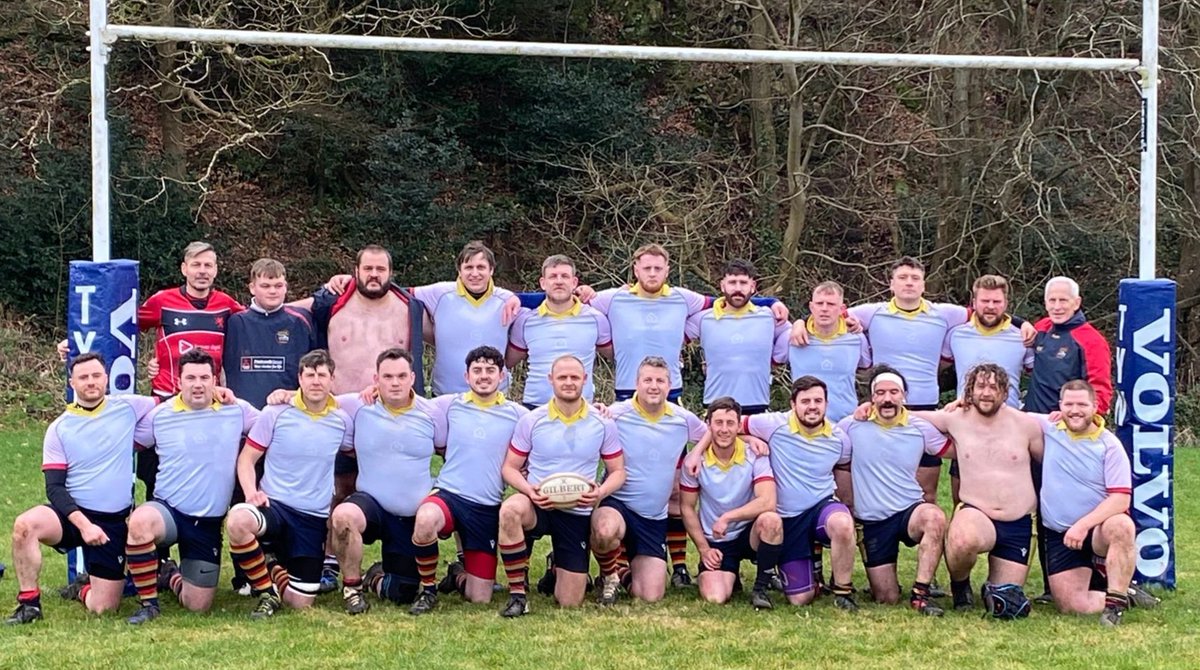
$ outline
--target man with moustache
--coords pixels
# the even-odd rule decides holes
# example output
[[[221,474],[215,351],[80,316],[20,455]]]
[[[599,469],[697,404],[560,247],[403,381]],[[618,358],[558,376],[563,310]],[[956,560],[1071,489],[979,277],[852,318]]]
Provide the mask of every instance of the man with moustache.
[[[744,416],[759,414],[769,409],[772,364],[786,363],[790,327],[786,322],[776,323],[773,313],[750,302],[757,289],[756,269],[747,261],[738,259],[729,262],[723,270],[720,285],[722,296],[709,308],[689,316],[685,329],[685,338],[699,342],[705,358],[705,385],[703,397],[706,405],[719,397],[732,397],[741,405]]]
[[[591,402],[594,395],[593,372],[596,354],[611,360],[613,355],[612,336],[608,318],[591,306],[584,304],[573,294],[579,283],[574,262],[565,255],[551,255],[544,260],[539,285],[545,295],[544,301],[534,309],[522,308],[511,327],[505,363],[510,370],[523,360],[529,360],[527,376],[521,403],[530,410],[549,402],[552,395],[549,379],[550,364],[560,356],[570,354],[583,361],[588,380],[584,393],[585,400]]]
[[[588,577],[590,521],[593,506],[622,486],[626,478],[623,453],[617,429],[611,421],[600,416],[581,398],[586,376],[582,362],[567,354],[551,365],[551,382],[555,396],[548,404],[522,417],[518,422],[502,468],[503,480],[517,491],[502,503],[500,510],[499,543],[510,591],[510,599],[500,614],[504,617],[519,617],[529,612],[526,590],[530,544],[537,539],[548,535],[552,540],[556,572],[554,598],[561,607],[576,607],[583,602]],[[552,473],[569,472],[593,481],[602,460],[606,471],[603,481],[581,496],[575,508],[558,510],[540,490],[540,482]]]
[[[982,363],[971,369],[967,376],[961,411],[917,412],[916,416],[928,421],[952,438],[961,474],[961,502],[956,509],[947,532],[945,550],[955,609],[968,609],[974,606],[970,575],[979,553],[989,553],[988,584],[1024,584],[1027,575],[1032,532],[1032,513],[1036,504],[1029,464],[1042,458],[1043,442],[1041,429],[1031,417],[1006,404],[1010,382],[1006,371],[998,363]]]
[[[866,336],[860,332],[850,332],[844,314],[846,309],[842,288],[837,282],[827,281],[814,287],[809,305],[810,317],[796,322],[796,327],[802,327],[807,333],[807,345],[789,347],[788,358],[793,382],[804,376],[812,376],[821,380],[826,386],[828,397],[826,409],[828,417],[837,422],[853,413],[858,404],[856,375],[858,370],[870,368],[872,360]]]
[[[911,413],[905,406],[906,382],[899,372],[889,366],[875,366],[870,381],[870,412],[864,420],[849,416],[838,424],[849,438],[855,516],[862,524],[862,543],[865,567],[873,598],[877,602],[891,604],[899,603],[900,593],[896,568],[900,543],[918,547],[916,577],[909,595],[909,604],[920,615],[940,617],[945,612],[932,601],[931,584],[942,555],[942,546],[946,525],[945,514],[937,505],[926,502],[917,478],[921,460],[926,456],[941,458],[952,455],[953,446],[930,422]]]
[[[591,542],[600,570],[602,581],[596,600],[602,605],[613,605],[623,581],[628,580],[630,594],[639,599],[654,603],[664,597],[666,584],[666,535],[669,504],[677,485],[679,464],[688,443],[698,442],[707,431],[704,422],[688,410],[666,399],[670,386],[669,365],[660,356],[643,359],[638,371],[637,391],[631,399],[614,404],[609,409],[624,448],[626,480],[624,485],[602,501],[592,516]]]

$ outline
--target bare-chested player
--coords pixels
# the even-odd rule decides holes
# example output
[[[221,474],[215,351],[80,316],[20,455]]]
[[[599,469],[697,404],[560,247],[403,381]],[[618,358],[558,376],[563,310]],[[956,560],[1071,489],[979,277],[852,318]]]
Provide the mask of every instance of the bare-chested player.
[[[1007,405],[1009,378],[1003,367],[994,363],[983,363],[971,369],[966,377],[961,409],[956,411],[915,412],[954,439],[961,477],[961,500],[948,527],[945,550],[946,562],[950,574],[954,606],[958,610],[969,609],[973,604],[970,575],[979,553],[989,553],[988,583],[1024,585],[1027,574],[1032,530],[1031,514],[1037,504],[1029,469],[1031,458],[1041,460],[1043,440],[1041,428],[1033,418]]]

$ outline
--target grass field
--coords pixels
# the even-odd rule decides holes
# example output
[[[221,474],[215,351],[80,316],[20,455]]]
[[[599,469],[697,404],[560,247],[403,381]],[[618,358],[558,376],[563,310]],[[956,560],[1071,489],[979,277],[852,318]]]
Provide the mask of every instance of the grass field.
[[[1039,608],[1025,621],[1001,623],[972,614],[949,613],[943,620],[925,620],[904,608],[867,605],[855,616],[836,611],[826,598],[811,607],[754,612],[743,599],[724,607],[700,604],[694,590],[672,592],[665,601],[651,606],[626,600],[608,611],[590,603],[575,611],[559,611],[548,598],[533,596],[531,616],[505,621],[497,616],[502,594],[489,606],[469,606],[454,598],[443,598],[435,614],[418,618],[376,600],[368,615],[351,618],[342,612],[340,594],[323,595],[311,612],[285,611],[270,621],[251,623],[246,617],[255,602],[227,590],[228,565],[214,612],[202,615],[185,613],[169,594],[163,597],[165,616],[140,629],[129,626],[122,620],[136,608],[133,600],[125,600],[119,617],[89,617],[78,604],[61,601],[53,590],[65,582],[64,558],[47,549],[42,581],[45,620],[24,627],[0,627],[0,668],[287,668],[291,670],[338,667],[671,669],[832,667],[878,668],[1131,668],[1200,667],[1200,591],[1190,588],[1199,577],[1192,569],[1200,552],[1191,542],[1200,526],[1200,498],[1185,485],[1177,494],[1178,589],[1156,611],[1132,611],[1120,630],[1101,629],[1095,617],[1075,618]],[[10,568],[0,585],[5,617],[15,604],[16,582],[11,571],[10,526],[21,510],[44,500],[40,463],[41,427],[6,429],[0,436],[6,464],[0,478],[0,557]],[[1182,482],[1200,472],[1200,450],[1181,448],[1176,459]],[[915,555],[907,548],[901,555],[901,582],[911,583]],[[535,548],[534,579],[542,572],[538,559],[548,549],[543,541]],[[866,585],[860,565],[854,583]],[[443,563],[454,547],[443,543]]]

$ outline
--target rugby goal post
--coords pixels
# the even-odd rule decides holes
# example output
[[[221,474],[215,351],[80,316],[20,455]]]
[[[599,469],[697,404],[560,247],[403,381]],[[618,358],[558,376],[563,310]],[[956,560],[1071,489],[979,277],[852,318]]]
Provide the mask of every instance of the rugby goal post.
[[[1174,588],[1173,463],[1173,420],[1175,389],[1175,311],[1173,282],[1156,279],[1156,189],[1157,173],[1159,0],[1143,0],[1141,59],[1110,58],[1002,56],[893,53],[863,53],[668,47],[288,33],[109,24],[106,0],[89,0],[92,181],[93,262],[110,261],[110,184],[106,91],[106,63],[110,47],[119,40],[170,41],[485,55],[677,61],[723,63],[1034,70],[1114,71],[1137,74],[1141,96],[1140,214],[1138,279],[1122,281],[1118,333],[1116,410],[1120,433],[1133,462],[1133,512],[1138,528],[1138,580]]]

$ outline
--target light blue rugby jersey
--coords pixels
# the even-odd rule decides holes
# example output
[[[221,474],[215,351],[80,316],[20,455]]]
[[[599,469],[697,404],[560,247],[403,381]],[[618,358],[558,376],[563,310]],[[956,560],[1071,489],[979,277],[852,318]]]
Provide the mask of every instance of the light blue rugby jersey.
[[[104,513],[119,513],[132,506],[132,480],[135,427],[138,421],[155,407],[155,398],[135,395],[109,395],[95,409],[86,410],[73,403],[48,426],[43,445],[43,470],[65,470],[67,474],[66,487],[78,506],[86,510]]]
[[[236,465],[242,437],[250,432],[261,412],[242,399],[228,406],[215,401],[209,408],[192,409],[178,396],[158,406],[138,423],[134,438],[138,446],[157,451],[159,462],[154,496],[182,514],[199,517],[223,517],[228,510],[236,479]]]
[[[706,424],[693,413],[675,403],[665,402],[663,413],[657,417],[649,414],[638,404],[636,392],[632,399],[614,404],[609,408],[616,426],[625,458],[626,480],[622,487],[612,494],[614,498],[624,503],[633,513],[648,519],[665,519],[668,513],[669,500],[674,487],[675,477],[688,443],[698,442],[707,431]]]
[[[777,324],[770,309],[748,303],[739,310],[728,309],[722,296],[714,302],[713,307],[694,314],[688,319],[685,334],[688,339],[698,340],[703,351],[706,364],[704,400],[706,404],[727,395],[746,406],[768,406],[770,399],[771,368],[773,363],[787,362],[790,327],[787,323]]]
[[[413,289],[412,294],[425,305],[432,322],[435,351],[432,381],[432,392],[434,396],[450,393],[461,393],[469,390],[465,377],[466,368],[465,359],[467,354],[476,347],[488,345],[503,353],[507,345],[509,328],[500,321],[505,304],[514,294],[489,282],[488,290],[477,300],[470,295],[461,281],[438,283]],[[506,376],[502,381],[501,388],[507,388],[508,380]]]
[[[922,454],[941,456],[950,448],[950,441],[927,421],[903,410],[893,423],[883,425],[872,412],[872,419],[859,422],[848,416],[837,424],[849,437],[851,448],[851,475],[853,484],[855,516],[862,521],[880,521],[905,510],[923,500],[923,492],[917,481],[917,474]]]
[[[1076,434],[1069,430],[1064,422],[1052,423],[1039,416],[1045,443],[1043,462],[1043,487],[1041,492],[1039,513],[1044,524],[1054,531],[1065,532],[1080,519],[1092,511],[1109,495],[1115,493],[1132,494],[1130,459],[1118,438],[1104,427],[1103,419],[1098,416],[1092,430],[1083,434]]]
[[[546,301],[535,310],[523,308],[510,329],[509,346],[526,353],[528,358],[528,372],[523,394],[523,403],[531,405],[546,404],[554,395],[548,378],[553,361],[564,355],[574,355],[583,362],[587,378],[583,397],[590,402],[594,396],[593,372],[597,348],[611,345],[612,337],[608,319],[599,311],[575,299],[573,307],[563,314],[550,313]]]
[[[513,434],[510,450],[527,458],[528,482],[535,487],[549,475],[566,472],[573,473],[594,481],[597,475],[601,459],[608,460],[622,456],[623,450],[617,429],[613,422],[598,415],[584,402],[579,411],[569,416],[559,411],[555,400],[532,411],[519,420]],[[566,511],[575,515],[590,516],[592,509],[588,507],[577,507]]]
[[[743,432],[767,442],[770,449],[769,457],[777,488],[777,511],[781,516],[792,517],[800,515],[834,494],[835,486],[833,472],[834,466],[850,462],[851,444],[845,432],[827,419],[821,427],[810,433],[797,419],[793,411],[768,413],[745,417],[743,421]]]
[[[953,360],[957,379],[957,393],[959,398],[964,397],[966,376],[971,369],[981,363],[994,363],[1000,365],[1009,376],[1009,389],[1007,404],[1015,408],[1020,407],[1020,381],[1022,373],[1032,369],[1034,358],[1034,350],[1025,346],[1019,327],[1012,324],[1011,317],[1006,316],[995,328],[985,328],[979,323],[976,315],[972,315],[968,322],[951,328],[945,339],[942,355],[943,360]]]
[[[839,319],[837,330],[830,338],[818,336],[810,319],[806,324],[809,334],[808,344],[804,346],[789,346],[788,358],[792,381],[807,375],[814,376],[826,384],[828,393],[827,416],[836,421],[852,414],[858,405],[856,378],[857,369],[870,368],[872,361],[867,339],[863,334],[848,332],[844,319]]]
[[[698,474],[694,477],[685,471],[681,473],[680,490],[699,493],[699,516],[705,537],[711,542],[726,542],[737,538],[752,524],[750,520],[736,521],[728,524],[724,537],[718,539],[713,537],[712,529],[714,524],[721,515],[745,505],[754,498],[754,488],[757,483],[774,480],[769,458],[757,456],[747,448],[743,440],[739,437],[735,443],[734,452],[728,464],[721,464],[711,448],[706,453]]]
[[[355,393],[338,396],[338,403],[353,419],[353,446],[358,465],[357,490],[368,494],[388,513],[403,517],[414,517],[418,507],[433,486],[430,466],[435,447],[445,445],[445,414],[434,402],[413,394],[410,405],[400,410],[390,409],[379,400],[365,406]]]
[[[437,487],[481,505],[493,506],[501,504],[505,486],[501,473],[501,468],[518,422],[530,410],[498,393],[490,402],[484,402],[472,391],[461,394],[439,396],[434,402],[446,416],[447,432],[445,462],[437,477]]]
[[[920,307],[911,312],[900,309],[893,298],[890,302],[865,304],[850,308],[849,313],[859,321],[867,335],[874,363],[892,366],[902,373],[907,383],[906,401],[908,405],[935,406],[940,399],[937,378],[943,345],[947,332],[952,328],[967,321],[967,309],[959,306],[922,300]]]
[[[663,285],[659,292],[649,297],[639,296],[640,286],[608,289],[597,294],[590,304],[608,317],[613,335],[614,358],[616,362],[615,385],[616,390],[632,390],[636,388],[637,372],[642,360],[649,356],[659,356],[665,359],[669,367],[671,389],[682,388],[681,351],[684,343],[686,323],[689,317],[705,308],[707,301],[705,297],[685,288]]]
[[[334,460],[338,451],[352,451],[353,423],[349,415],[341,409],[333,396],[329,396],[325,407],[320,412],[310,412],[304,406],[301,393],[296,393],[291,404],[271,405],[264,409],[247,438],[246,446],[265,451],[264,473],[259,487],[271,500],[279,502],[300,512],[314,516],[327,517],[333,493]]]

